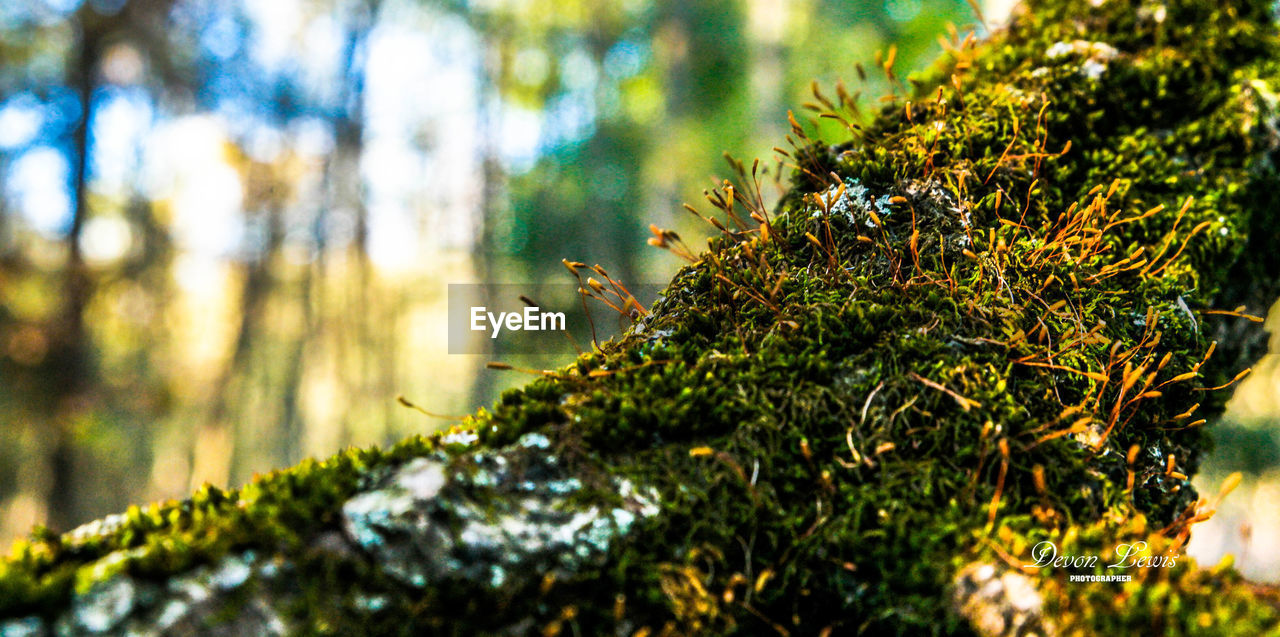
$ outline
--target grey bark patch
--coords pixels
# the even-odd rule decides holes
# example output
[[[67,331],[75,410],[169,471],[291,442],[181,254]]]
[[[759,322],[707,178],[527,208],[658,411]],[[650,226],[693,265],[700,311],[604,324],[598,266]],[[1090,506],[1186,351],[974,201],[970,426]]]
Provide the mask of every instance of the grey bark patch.
[[[40,637],[48,634],[43,621],[38,617],[33,616],[9,621],[0,624],[0,637]]]
[[[101,635],[138,637],[173,635],[286,635],[289,631],[278,610],[286,600],[264,586],[252,586],[255,580],[271,579],[277,571],[257,558],[252,551],[228,556],[216,564],[196,568],[163,584],[141,581],[124,574],[117,574],[98,581],[88,590],[74,597],[70,609],[55,620],[51,633],[37,617],[0,624],[0,637]],[[127,557],[105,558],[113,563]]]
[[[615,477],[609,483],[612,493],[593,491],[600,501],[594,504],[584,503],[582,482],[564,468],[558,458],[546,452],[549,442],[544,435],[531,432],[506,451],[478,452],[451,462],[444,455],[412,460],[366,492],[354,496],[343,507],[344,529],[351,540],[371,555],[374,561],[392,577],[418,588],[443,579],[461,579],[494,589],[519,578],[541,577],[545,572],[564,576],[603,556],[618,537],[627,533],[638,519],[658,513],[656,492]]]
[[[59,634],[86,632],[92,634],[102,634],[114,628],[132,612],[139,595],[136,587],[129,577],[116,577],[98,583],[83,595],[78,596],[70,614],[58,623],[57,630]]]

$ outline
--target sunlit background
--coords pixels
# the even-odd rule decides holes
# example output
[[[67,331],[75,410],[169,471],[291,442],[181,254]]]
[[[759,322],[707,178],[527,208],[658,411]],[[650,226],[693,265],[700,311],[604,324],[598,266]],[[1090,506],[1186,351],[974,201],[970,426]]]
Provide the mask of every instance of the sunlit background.
[[[527,378],[484,370],[485,356],[447,355],[445,304],[447,283],[566,281],[561,257],[602,264],[624,282],[661,283],[679,266],[673,256],[644,246],[649,222],[678,230],[694,246],[705,232],[680,207],[727,173],[721,154],[773,163],[771,148],[784,140],[787,112],[810,100],[809,83],[845,80],[870,109],[890,85],[878,73],[861,82],[855,67],[895,44],[900,76],[933,60],[950,22],[964,32],[977,20],[965,0],[19,0],[0,3],[0,437],[0,543],[39,523],[60,530],[138,502],[180,497],[203,482],[235,486],[262,472],[353,445],[385,444],[441,425],[396,403],[401,394],[435,412],[461,415]],[[1254,475],[1197,538],[1197,553],[1211,559],[1230,549],[1249,575],[1280,577],[1280,485],[1275,374],[1259,374],[1249,383],[1201,484],[1210,493],[1234,469]],[[986,4],[989,21],[1008,11],[1005,1]]]

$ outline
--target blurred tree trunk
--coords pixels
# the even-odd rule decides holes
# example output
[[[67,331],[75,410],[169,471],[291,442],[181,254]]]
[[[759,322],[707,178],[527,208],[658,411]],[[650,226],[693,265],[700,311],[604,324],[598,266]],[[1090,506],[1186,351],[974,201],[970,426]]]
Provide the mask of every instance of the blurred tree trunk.
[[[506,77],[500,42],[501,32],[493,32],[482,23],[474,27],[479,45],[480,64],[477,75],[477,99],[479,154],[481,169],[479,212],[480,220],[471,253],[471,259],[476,281],[482,284],[494,283],[494,262],[498,255],[495,250],[495,231],[500,215],[510,213],[503,208],[504,172],[500,155],[501,123],[503,104],[501,80]],[[489,401],[496,391],[495,379],[484,372],[486,362],[492,355],[492,344],[486,340],[480,344],[486,349],[476,360],[468,405],[479,405]]]
[[[269,167],[251,162],[245,200],[246,210],[259,205],[265,232],[265,242],[247,262],[238,265],[242,279],[238,325],[229,357],[221,373],[214,382],[209,394],[213,402],[192,438],[191,489],[205,483],[228,484],[235,459],[236,440],[243,438],[240,423],[248,418],[251,381],[250,373],[255,351],[262,346],[262,333],[268,304],[279,288],[278,273],[281,267],[281,254],[285,238],[282,202],[277,198],[278,180]],[[244,443],[255,444],[258,437],[250,436]]]
[[[109,27],[88,5],[77,11],[79,38],[72,58],[67,65],[67,82],[77,95],[80,115],[72,134],[72,216],[63,241],[66,257],[62,270],[61,305],[49,329],[49,351],[45,361],[49,385],[47,438],[50,479],[48,495],[49,524],[53,528],[66,529],[78,519],[77,481],[83,478],[77,470],[75,460],[76,437],[74,431],[77,419],[88,410],[93,386],[92,345],[85,328],[85,311],[93,292],[93,282],[82,252],[81,239],[90,210],[88,185],[94,98],[104,38]]]
[[[328,160],[329,188],[326,194],[330,205],[352,215],[354,233],[344,271],[347,305],[340,322],[348,336],[338,338],[338,364],[344,388],[357,395],[377,396],[387,377],[395,372],[390,363],[394,356],[384,345],[380,326],[386,325],[379,313],[390,307],[380,293],[379,284],[370,256],[371,222],[362,163],[365,143],[365,109],[368,48],[370,31],[377,22],[382,0],[359,0],[350,4],[345,18],[341,63],[343,81],[338,109],[333,118],[335,130],[335,150]],[[343,439],[350,439],[352,426],[369,426],[365,419],[348,415],[343,424]],[[392,397],[388,394],[383,400],[390,406]]]
[[[10,219],[12,212],[6,198],[0,198],[0,276],[4,275],[13,266],[14,248],[14,239],[12,233],[12,223]],[[7,171],[7,162],[0,161],[0,171]]]

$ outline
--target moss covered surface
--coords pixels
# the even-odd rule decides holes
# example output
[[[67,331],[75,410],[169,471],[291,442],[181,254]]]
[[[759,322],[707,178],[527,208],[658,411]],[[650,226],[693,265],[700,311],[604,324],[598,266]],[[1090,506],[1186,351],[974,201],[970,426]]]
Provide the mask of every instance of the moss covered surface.
[[[305,633],[540,632],[547,634],[1015,634],[1261,634],[1280,625],[1274,595],[1241,583],[1227,567],[1199,571],[1184,557],[1173,568],[1131,569],[1132,583],[1069,583],[1067,569],[1023,569],[1037,541],[1053,540],[1061,551],[1108,555],[1116,543],[1146,540],[1151,551],[1175,554],[1197,512],[1189,480],[1207,443],[1201,426],[1219,410],[1234,369],[1213,355],[1215,325],[1247,319],[1210,313],[1239,297],[1241,275],[1274,290],[1275,274],[1240,258],[1246,245],[1274,245],[1280,226],[1269,200],[1278,183],[1272,162],[1280,56],[1267,2],[1148,2],[1046,0],[1034,4],[986,42],[955,41],[936,67],[892,98],[868,127],[849,125],[847,139],[818,141],[793,128],[793,189],[774,212],[761,208],[751,171],[710,197],[725,231],[673,281],[662,299],[617,341],[504,397],[446,436],[409,440],[388,451],[353,451],[264,477],[238,491],[204,490],[188,501],[132,511],[92,532],[34,536],[0,566],[0,617],[24,618],[10,627],[78,626],[65,613],[116,576],[137,584],[127,614],[142,612],[174,573],[223,568],[229,554],[252,563],[246,583],[198,621],[211,626],[238,613],[236,603],[266,605],[286,630]],[[575,521],[591,544],[562,543],[581,559],[483,557],[472,518],[511,525],[518,510]],[[436,526],[454,570],[398,571],[387,559],[432,561],[430,545],[393,552],[394,523],[353,517],[352,500],[398,481],[415,493],[388,520],[435,501],[406,532]],[[852,121],[842,92],[813,106],[826,119]],[[493,561],[480,575],[466,569],[468,556]],[[658,229],[653,243],[679,249],[676,237]],[[523,509],[506,505],[518,493],[530,494]],[[432,458],[410,475],[402,472],[416,458]],[[532,530],[543,548],[562,541]]]

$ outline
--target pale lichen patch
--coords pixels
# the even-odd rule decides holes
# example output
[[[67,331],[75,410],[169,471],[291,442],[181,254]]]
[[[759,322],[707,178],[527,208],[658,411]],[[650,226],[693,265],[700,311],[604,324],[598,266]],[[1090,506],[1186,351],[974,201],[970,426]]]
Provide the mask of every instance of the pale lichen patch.
[[[1109,63],[1119,57],[1119,51],[1108,43],[1082,40],[1077,39],[1072,41],[1059,41],[1050,46],[1045,52],[1045,57],[1050,60],[1055,60],[1071,56],[1082,58],[1078,73],[1092,80],[1097,80],[1107,71]]]
[[[966,618],[977,632],[984,637],[1049,637],[1056,634],[1053,623],[1043,615],[1043,599],[1031,578],[1013,570],[1000,568],[990,563],[976,563],[961,569],[953,582],[953,609],[960,615]]]
[[[44,623],[39,617],[34,616],[7,621],[0,624],[0,637],[41,637],[46,634]]]
[[[104,535],[113,533],[126,525],[127,516],[120,514],[112,514],[77,527],[65,535],[66,541],[75,544],[80,544],[92,539],[99,538]]]
[[[551,445],[546,434],[527,433],[507,452],[481,452],[451,462],[441,456],[415,459],[390,475],[381,484],[352,498],[343,507],[344,528],[351,540],[368,552],[379,566],[396,579],[418,588],[443,579],[462,579],[491,588],[503,587],[514,578],[524,579],[549,571],[569,573],[606,553],[616,538],[629,532],[637,518],[654,515],[659,511],[655,493],[638,490],[630,481],[619,478],[613,481],[614,497],[623,504],[582,504],[583,484],[577,476],[569,475],[555,456],[544,452]]]

